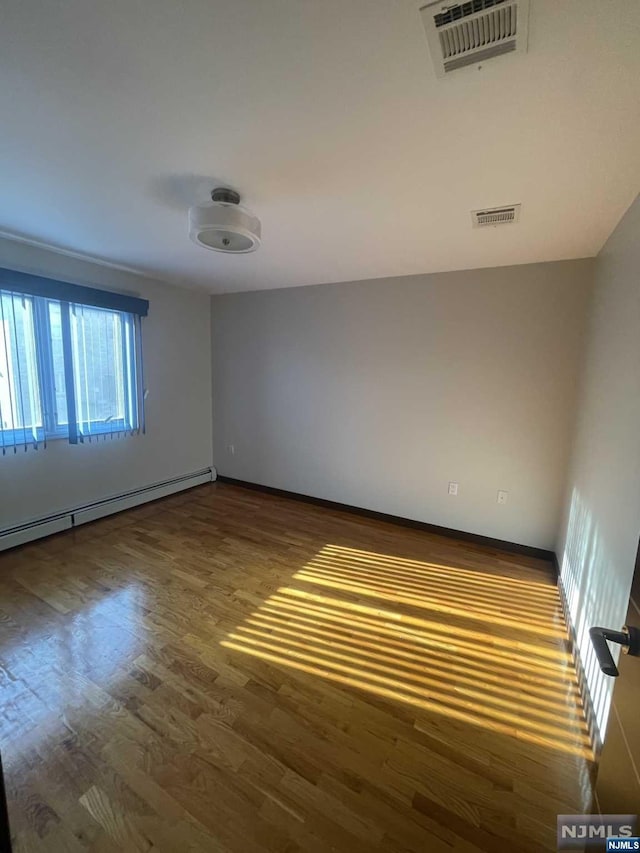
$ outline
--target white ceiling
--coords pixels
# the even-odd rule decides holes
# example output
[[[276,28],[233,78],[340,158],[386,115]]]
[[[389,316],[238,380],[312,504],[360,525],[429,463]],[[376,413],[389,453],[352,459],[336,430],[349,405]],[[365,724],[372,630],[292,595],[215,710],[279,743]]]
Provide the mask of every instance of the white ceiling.
[[[498,59],[439,81],[435,76],[418,10],[419,0],[11,0],[0,4],[0,230],[136,268],[172,281],[224,292],[590,256],[596,254],[640,189],[640,2],[636,0],[532,0],[528,54]],[[229,257],[195,247],[187,237],[187,209],[219,182],[234,187],[263,221],[263,247],[253,255]],[[469,210],[521,201],[521,223],[497,229],[472,230]]]

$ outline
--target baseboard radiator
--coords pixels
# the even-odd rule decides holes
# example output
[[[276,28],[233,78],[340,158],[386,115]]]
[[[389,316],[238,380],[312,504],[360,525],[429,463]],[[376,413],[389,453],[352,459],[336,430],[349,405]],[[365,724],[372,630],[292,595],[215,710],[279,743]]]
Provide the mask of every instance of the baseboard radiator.
[[[0,551],[15,547],[43,537],[69,529],[134,507],[216,479],[215,469],[208,468],[203,470],[81,506],[53,515],[0,531]]]

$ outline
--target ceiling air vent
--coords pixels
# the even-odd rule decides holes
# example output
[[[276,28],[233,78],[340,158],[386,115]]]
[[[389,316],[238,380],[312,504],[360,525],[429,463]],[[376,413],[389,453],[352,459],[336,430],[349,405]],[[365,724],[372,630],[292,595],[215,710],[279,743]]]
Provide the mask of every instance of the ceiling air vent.
[[[470,66],[475,66],[495,57],[511,53],[526,52],[529,14],[529,0],[475,0],[454,4],[440,1],[425,4],[420,10],[437,76],[442,77],[453,71]]]
[[[473,227],[477,228],[503,225],[518,222],[520,218],[521,204],[516,204],[493,208],[488,208],[472,211],[472,217]]]

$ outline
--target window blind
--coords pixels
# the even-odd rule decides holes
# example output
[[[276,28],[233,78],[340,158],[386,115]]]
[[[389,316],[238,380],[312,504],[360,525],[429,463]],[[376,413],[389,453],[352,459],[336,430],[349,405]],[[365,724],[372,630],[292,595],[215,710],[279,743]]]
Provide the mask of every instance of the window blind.
[[[148,314],[148,302],[134,297],[0,269],[0,445],[2,453],[44,446],[49,438],[67,438],[70,444],[144,433],[144,380],[142,354],[142,318]]]
[[[20,272],[0,267],[0,290],[5,290],[36,297],[41,297],[66,302],[104,308],[133,314],[144,317],[148,315],[149,301],[125,294],[112,292]]]

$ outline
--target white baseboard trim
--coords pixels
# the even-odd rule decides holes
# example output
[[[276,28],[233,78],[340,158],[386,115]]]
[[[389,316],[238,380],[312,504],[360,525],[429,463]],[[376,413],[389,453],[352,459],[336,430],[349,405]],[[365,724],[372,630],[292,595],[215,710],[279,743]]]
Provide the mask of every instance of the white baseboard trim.
[[[48,517],[35,520],[0,532],[0,551],[15,547],[46,536],[63,531],[136,506],[212,481],[215,477],[212,469],[208,468],[197,472],[82,506]]]

